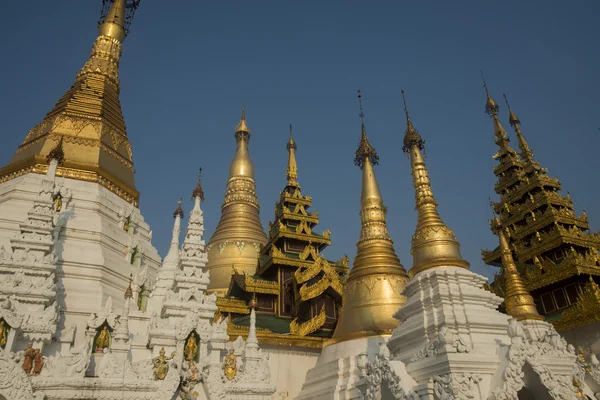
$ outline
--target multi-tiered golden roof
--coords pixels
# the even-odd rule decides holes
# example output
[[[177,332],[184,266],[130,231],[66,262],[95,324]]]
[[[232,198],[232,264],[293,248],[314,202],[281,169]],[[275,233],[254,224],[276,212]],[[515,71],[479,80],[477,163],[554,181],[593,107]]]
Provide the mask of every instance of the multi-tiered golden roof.
[[[570,196],[560,194],[561,185],[558,179],[548,176],[548,171],[539,165],[521,130],[521,121],[507,104],[509,112],[509,121],[517,136],[520,154],[510,147],[508,135],[499,121],[499,106],[492,98],[484,82],[486,93],[486,111],[493,120],[495,141],[499,148],[494,157],[499,163],[493,170],[499,181],[493,187],[500,197],[500,202],[494,204],[494,210],[499,216],[499,225],[494,230],[501,230],[505,236],[526,289],[534,298],[538,312],[551,322],[562,321],[562,315],[575,306],[586,285],[587,275],[600,276],[600,258],[597,253],[600,246],[600,234],[589,232],[589,224],[585,212],[580,216],[576,215]],[[482,251],[485,263],[503,267],[491,287],[501,297],[508,297],[510,268],[502,257],[503,249],[499,247],[492,251]],[[560,323],[560,329],[571,329],[585,323],[572,317],[569,324]]]
[[[119,99],[120,86],[118,68],[122,50],[122,44],[126,35],[126,0],[115,0],[99,27],[99,35],[94,44],[89,59],[77,75],[75,82],[40,123],[31,130],[6,167],[0,169],[0,182],[8,180],[30,172],[44,174],[48,168],[47,155],[62,139],[65,156],[64,163],[58,168],[56,174],[60,176],[99,183],[129,202],[137,202],[139,194],[135,187],[131,144],[128,138]]]

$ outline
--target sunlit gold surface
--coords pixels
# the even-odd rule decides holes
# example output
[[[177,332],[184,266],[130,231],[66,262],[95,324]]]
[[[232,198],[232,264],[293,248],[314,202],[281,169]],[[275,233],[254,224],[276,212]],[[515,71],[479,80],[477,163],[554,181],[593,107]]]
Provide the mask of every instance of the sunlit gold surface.
[[[579,286],[582,273],[600,277],[600,259],[598,252],[600,245],[600,234],[591,232],[586,213],[576,215],[570,195],[560,194],[561,184],[558,179],[548,176],[548,171],[534,160],[532,151],[521,130],[521,122],[506,100],[509,112],[509,121],[516,134],[520,151],[520,155],[508,145],[509,139],[505,132],[498,136],[498,125],[499,107],[493,101],[486,87],[486,111],[493,119],[495,142],[500,147],[494,158],[499,161],[493,170],[499,181],[493,186],[501,201],[493,204],[495,212],[499,215],[500,229],[504,234],[507,244],[514,255],[524,289],[531,293],[536,301],[550,291],[554,292],[573,285]],[[549,310],[552,314],[561,311],[560,316],[554,315],[552,323],[560,330],[572,329],[600,321],[600,307],[591,294],[592,290],[587,288],[584,301],[580,297],[576,303],[563,310]],[[503,268],[490,287],[497,293],[507,298],[507,312],[509,305],[508,298],[511,291],[509,279],[511,266],[503,257],[503,249],[499,247],[492,251],[483,250],[484,262]],[[546,287],[552,285],[552,289]]]
[[[558,331],[565,331],[588,325],[595,323],[600,322],[600,288],[590,275],[589,281],[582,292],[578,296],[577,302],[569,309],[562,313],[560,320],[552,322]]]
[[[250,129],[246,126],[245,113],[243,110],[241,119],[236,128],[235,133],[237,144],[237,149],[230,167],[230,174],[222,207],[222,215],[218,225],[208,244],[209,260],[207,265],[211,278],[208,291],[214,292],[219,296],[225,296],[230,283],[232,266],[240,274],[254,275],[257,268],[260,248],[266,244],[267,239],[259,218],[259,207],[254,178],[254,169],[248,150],[248,145],[250,137]]]
[[[521,156],[526,162],[530,163],[534,162],[532,149],[531,151],[526,140],[520,129],[520,120],[512,110],[505,95],[504,96],[509,112],[509,123],[514,129],[517,136],[518,142],[519,147],[521,151]]]
[[[502,228],[502,224],[496,216],[490,223],[493,229],[499,238],[505,284],[505,305],[507,313],[518,320],[543,320],[543,317],[539,315],[532,297],[527,290],[520,276],[512,256],[506,236]]]
[[[356,156],[355,163],[362,168],[361,210],[360,214],[362,226],[355,259],[344,289],[343,305],[335,332],[329,344],[358,338],[391,334],[400,322],[391,316],[405,303],[406,298],[400,294],[408,280],[408,276],[395,251],[386,226],[386,211],[372,165],[378,159],[375,150],[369,143],[363,122],[360,142]]]
[[[111,8],[104,19],[103,23],[99,27],[99,31],[100,35],[108,36],[112,37],[121,42],[124,40],[125,36],[125,28],[124,30],[125,16],[126,0],[115,0]]]
[[[288,186],[292,186],[297,187],[298,185],[297,179],[298,177],[298,170],[295,156],[295,152],[297,148],[297,146],[293,138],[292,133],[292,127],[290,124],[290,134],[288,142],[286,147],[289,153],[288,161],[288,165],[286,171],[286,175],[288,183],[287,182]]]
[[[436,267],[449,266],[468,268],[470,263],[462,259],[460,252],[460,246],[454,234],[441,219],[437,210],[437,203],[433,194],[425,162],[421,151],[424,147],[424,142],[412,123],[406,110],[407,127],[405,133],[403,150],[409,153],[412,171],[413,183],[415,189],[416,209],[418,213],[417,227],[412,238],[411,254],[413,255],[413,267],[408,271],[411,277],[427,269]]]
[[[119,99],[120,85],[118,75],[118,68],[124,34],[123,26],[124,0],[116,0],[99,30],[99,36],[94,43],[91,55],[77,76],[74,84],[46,116],[43,121],[31,130],[12,158],[8,165],[0,170],[0,180],[20,175],[39,163],[48,163],[47,156],[62,137],[65,161],[63,168],[77,171],[88,171],[99,176],[96,180],[107,180],[111,185],[123,189],[116,194],[124,198],[134,198],[136,202],[140,194],[135,190],[131,145],[128,139]],[[79,173],[64,174],[79,180]]]

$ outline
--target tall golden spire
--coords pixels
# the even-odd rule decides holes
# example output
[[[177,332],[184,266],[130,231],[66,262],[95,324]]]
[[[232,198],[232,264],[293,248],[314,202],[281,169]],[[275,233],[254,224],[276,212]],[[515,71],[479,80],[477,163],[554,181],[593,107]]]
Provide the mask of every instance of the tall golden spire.
[[[520,122],[519,118],[515,115],[510,106],[508,102],[507,98],[505,94],[503,94],[507,107],[509,111],[509,122],[515,131],[517,136],[518,142],[519,147],[521,151],[521,157],[526,161],[530,163],[534,163],[533,157],[533,153],[523,135],[520,128]]]
[[[406,105],[403,89],[402,92],[407,123],[404,141],[403,151],[410,155],[413,183],[415,189],[416,209],[418,213],[417,226],[412,241],[411,253],[413,257],[413,267],[408,271],[411,277],[425,270],[436,267],[458,267],[469,268],[469,263],[461,258],[460,246],[454,234],[441,219],[437,210],[438,205],[433,194],[425,162],[421,152],[424,148],[424,141],[411,122]]]
[[[286,147],[289,153],[288,162],[288,166],[286,170],[286,176],[288,181],[287,185],[291,187],[299,187],[297,180],[298,176],[298,172],[297,165],[295,157],[295,153],[297,146],[293,138],[292,133],[292,126],[290,123],[289,128],[290,128],[289,135],[289,139]]]
[[[520,276],[513,259],[511,251],[500,221],[497,215],[494,215],[494,220],[490,221],[490,225],[495,234],[499,237],[502,265],[505,282],[505,305],[507,313],[518,320],[542,320],[544,319],[538,312],[533,299],[527,290]]]
[[[343,306],[333,338],[332,343],[363,337],[379,335],[388,335],[399,325],[399,321],[391,316],[405,303],[406,298],[400,294],[408,280],[408,276],[395,251],[387,229],[386,220],[386,211],[376,178],[373,166],[378,163],[378,155],[369,142],[365,129],[360,90],[358,94],[361,113],[361,136],[354,163],[362,169],[361,216],[361,229],[360,238],[357,244],[357,254],[344,289]]]
[[[56,175],[86,181],[97,182],[127,201],[137,203],[139,193],[135,187],[131,145],[128,139],[119,99],[120,86],[118,68],[122,50],[122,44],[127,32],[127,28],[139,3],[139,0],[127,0],[131,3],[126,5],[126,0],[115,0],[109,8],[105,9],[99,27],[99,35],[94,43],[90,57],[77,75],[75,82],[40,123],[31,130],[17,150],[8,165],[0,170],[0,182],[31,172],[45,174],[48,168],[47,156],[61,139],[66,161],[56,170]]]
[[[245,273],[251,276],[256,272],[258,255],[261,247],[266,244],[267,239],[259,217],[259,206],[254,178],[254,170],[248,149],[251,132],[246,123],[245,109],[242,109],[242,115],[240,121],[235,129],[237,148],[229,170],[229,177],[222,209],[222,215],[217,227],[208,244],[209,253],[207,267],[210,272],[211,281],[209,285],[209,291],[214,292],[221,296],[225,295],[230,284],[232,267],[240,273]]]

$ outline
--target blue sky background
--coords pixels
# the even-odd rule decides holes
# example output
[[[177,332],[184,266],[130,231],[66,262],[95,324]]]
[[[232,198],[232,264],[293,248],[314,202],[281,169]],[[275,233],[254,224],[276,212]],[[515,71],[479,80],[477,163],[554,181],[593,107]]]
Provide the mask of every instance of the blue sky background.
[[[484,112],[485,97],[479,73],[483,69],[493,96],[502,105],[502,92],[507,94],[538,161],[570,191],[578,212],[586,209],[594,231],[600,226],[599,185],[600,157],[599,81],[600,59],[598,50],[600,6],[599,1],[379,1],[171,1],[143,0],[124,47],[120,73],[122,84],[121,101],[133,149],[137,188],[142,193],[140,209],[154,230],[154,243],[164,257],[170,240],[173,210],[181,196],[189,213],[198,167],[204,167],[206,240],[216,227],[235,144],[233,130],[239,119],[241,104],[246,104],[248,124],[253,132],[250,145],[264,226],[273,216],[273,206],[285,182],[287,126],[292,122],[298,147],[299,179],[304,193],[313,196],[314,208],[319,210],[322,229],[331,228],[333,246],[326,251],[328,258],[353,257],[360,228],[359,211],[360,171],[352,162],[361,129],[356,90],[362,89],[367,132],[382,161],[376,171],[388,213],[388,226],[400,259],[407,269],[411,266],[410,241],[416,222],[409,163],[401,151],[404,123],[400,90],[405,89],[412,120],[427,142],[427,162],[442,219],[456,232],[464,255],[475,271],[491,277],[493,270],[482,263],[479,249],[496,246],[497,240],[490,232],[488,196],[497,199],[493,191],[494,142],[491,121]],[[31,127],[37,124],[72,83],[89,54],[95,36],[101,0],[10,1],[3,5],[0,41],[3,57],[0,69],[1,164],[6,164]],[[508,131],[507,112],[503,106],[500,116]]]

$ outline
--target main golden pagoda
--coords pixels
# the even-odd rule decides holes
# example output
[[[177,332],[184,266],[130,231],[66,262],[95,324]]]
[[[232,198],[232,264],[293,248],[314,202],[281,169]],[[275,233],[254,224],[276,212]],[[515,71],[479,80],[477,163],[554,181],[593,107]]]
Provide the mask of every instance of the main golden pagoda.
[[[246,334],[249,321],[249,303],[256,298],[258,336],[262,343],[280,344],[318,348],[322,346],[324,339],[331,336],[338,320],[338,310],[341,306],[344,281],[348,272],[348,257],[344,256],[337,263],[323,258],[322,251],[331,244],[329,229],[320,234],[314,231],[319,222],[318,212],[311,212],[312,198],[302,194],[298,179],[298,171],[295,152],[297,148],[290,126],[290,136],[286,147],[289,154],[286,174],[287,182],[275,207],[274,221],[269,224],[269,240],[260,253],[255,274],[232,267],[226,298],[218,298],[219,313],[229,315],[231,323],[227,333],[232,337]]]
[[[77,75],[74,83],[39,124],[32,128],[8,164],[0,170],[0,183],[30,172],[45,174],[48,168],[48,154],[62,139],[64,151],[68,156],[56,172],[57,176],[99,183],[125,200],[137,204],[139,193],[135,187],[131,144],[127,136],[126,128],[119,99],[120,87],[118,70],[122,47],[132,16],[126,9],[126,0],[117,0],[100,22],[99,35],[94,44],[90,57]]]
[[[557,178],[548,177],[548,170],[539,166],[521,130],[521,121],[509,107],[509,121],[517,136],[520,154],[510,146],[508,136],[499,119],[499,108],[484,84],[487,93],[486,111],[493,120],[495,141],[499,148],[494,157],[498,162],[493,173],[499,178],[494,188],[501,201],[493,204],[494,210],[499,216],[499,222],[494,229],[501,229],[516,257],[517,266],[526,288],[533,297],[539,313],[560,330],[569,330],[600,321],[600,298],[593,300],[594,296],[588,296],[586,310],[597,316],[587,318],[580,312],[576,316],[573,310],[582,307],[579,301],[585,293],[593,293],[597,287],[592,276],[600,277],[600,259],[597,252],[600,247],[600,234],[590,232],[586,212],[577,217],[569,193],[565,196],[560,194],[561,185]],[[500,247],[492,251],[483,250],[482,255],[486,264],[503,267],[490,288],[502,297],[506,297],[506,269],[502,260]]]

